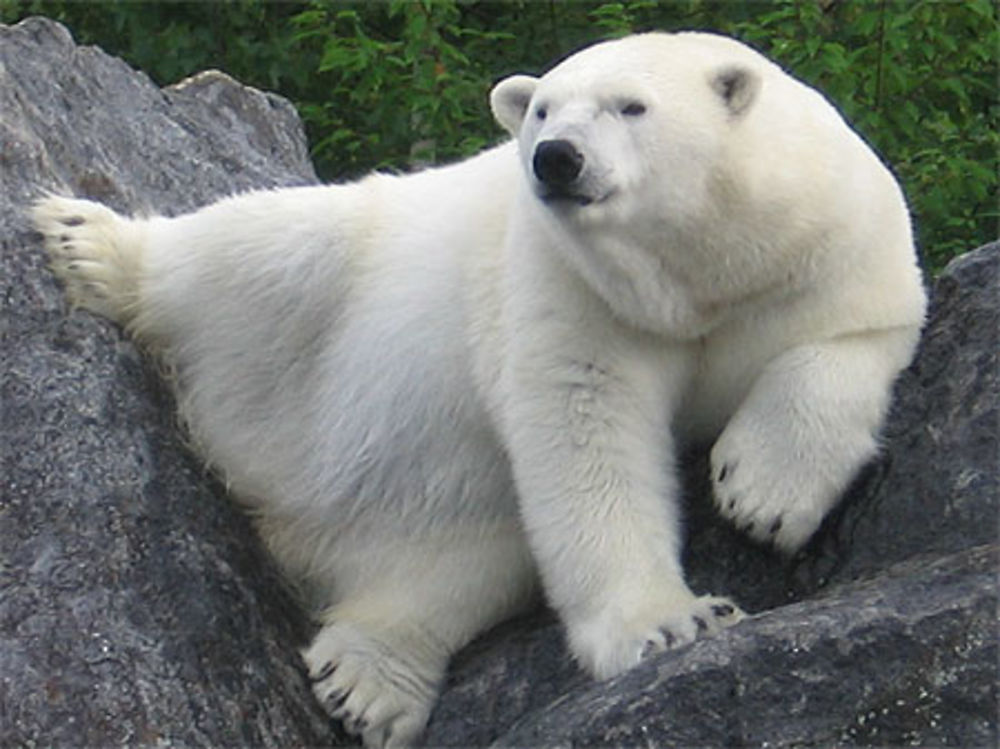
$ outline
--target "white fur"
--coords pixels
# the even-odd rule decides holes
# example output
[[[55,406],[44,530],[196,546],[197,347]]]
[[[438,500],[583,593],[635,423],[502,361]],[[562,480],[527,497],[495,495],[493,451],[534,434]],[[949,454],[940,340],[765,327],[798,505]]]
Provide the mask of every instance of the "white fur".
[[[290,189],[237,196],[179,218],[125,219],[94,203],[51,197],[39,203],[35,218],[73,301],[120,321],[158,349],[176,372],[182,412],[201,451],[251,509],[273,554],[321,608],[323,627],[304,655],[322,702],[371,746],[413,743],[428,717],[449,656],[478,633],[526,605],[535,591],[537,569],[547,598],[564,620],[573,654],[597,677],[611,676],[637,663],[646,652],[681,644],[741,617],[728,600],[692,594],[682,578],[674,444],[715,439],[711,467],[719,511],[760,539],[791,551],[805,543],[861,465],[873,455],[894,377],[913,355],[925,302],[902,195],[888,171],[820,96],[741,44],[705,34],[655,34],[598,45],[573,56],[539,80],[519,75],[498,84],[491,99],[496,118],[518,139],[461,163],[405,177],[374,175],[354,185]],[[537,143],[554,138],[575,144],[585,163],[573,189],[582,202],[546,199],[531,166]]]

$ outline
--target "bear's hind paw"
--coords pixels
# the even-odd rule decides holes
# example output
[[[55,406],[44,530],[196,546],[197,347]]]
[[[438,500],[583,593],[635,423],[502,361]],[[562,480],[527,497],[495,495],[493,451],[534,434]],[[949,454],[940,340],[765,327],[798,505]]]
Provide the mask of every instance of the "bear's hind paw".
[[[138,273],[141,260],[141,244],[131,222],[99,203],[51,195],[38,201],[33,207],[32,216],[37,230],[42,234],[51,260],[50,267],[63,282],[70,302],[120,322],[125,322],[132,316],[138,292]]]
[[[331,717],[341,722],[347,732],[361,737],[367,749],[411,746],[423,731],[433,705],[444,668],[443,661],[409,648],[403,638],[379,637],[362,632],[353,623],[331,622],[324,627],[303,654],[316,697]]]

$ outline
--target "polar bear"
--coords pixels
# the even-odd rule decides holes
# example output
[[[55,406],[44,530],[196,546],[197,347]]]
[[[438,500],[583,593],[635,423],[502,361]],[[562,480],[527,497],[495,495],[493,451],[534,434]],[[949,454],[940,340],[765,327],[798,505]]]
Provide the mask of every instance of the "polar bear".
[[[451,654],[487,628],[530,604],[539,588],[564,623],[572,656],[598,679],[620,674],[653,652],[682,645],[741,618],[729,599],[691,592],[682,573],[676,456],[680,444],[712,441],[711,476],[718,511],[755,538],[791,552],[807,540],[860,467],[873,456],[895,376],[911,360],[924,315],[925,298],[903,195],[889,171],[821,96],[735,40],[701,33],[653,33],[597,44],[567,59],[539,79],[518,74],[497,84],[490,98],[495,118],[515,139],[460,163],[405,176],[372,175],[354,184],[284,189],[240,195],[176,218],[127,218],[93,202],[50,196],[37,203],[34,216],[71,301],[116,320],[165,358],[174,372],[180,408],[196,445],[250,510],[271,552],[314,604],[321,628],[303,655],[320,702],[370,747],[411,744],[421,735]]]

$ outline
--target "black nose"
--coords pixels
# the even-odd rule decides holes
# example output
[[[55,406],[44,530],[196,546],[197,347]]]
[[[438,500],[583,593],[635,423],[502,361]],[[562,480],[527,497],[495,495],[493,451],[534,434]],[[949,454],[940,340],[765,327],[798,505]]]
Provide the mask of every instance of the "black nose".
[[[533,157],[533,168],[536,176],[542,183],[555,187],[564,187],[570,184],[578,178],[582,170],[584,162],[583,156],[568,140],[547,140],[538,144]]]

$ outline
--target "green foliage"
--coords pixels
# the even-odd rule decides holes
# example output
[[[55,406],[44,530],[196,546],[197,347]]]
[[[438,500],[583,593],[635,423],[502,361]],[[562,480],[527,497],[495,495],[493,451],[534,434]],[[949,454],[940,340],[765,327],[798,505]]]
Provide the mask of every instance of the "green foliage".
[[[899,175],[910,201],[921,244],[934,269],[939,269],[951,256],[998,237],[1000,222],[997,191],[1000,142],[997,57],[1000,46],[996,6],[992,0],[949,2],[918,0],[694,0],[605,2],[562,0],[487,2],[479,0],[299,1],[233,0],[170,2],[47,0],[0,0],[0,20],[10,22],[31,14],[43,14],[66,23],[81,42],[98,44],[166,84],[207,67],[221,68],[249,84],[281,92],[297,104],[306,123],[319,173],[330,179],[355,176],[373,168],[399,170],[467,155],[502,137],[488,113],[487,92],[493,81],[512,72],[536,72],[588,42],[649,29],[711,29],[736,36],[765,52],[797,76],[823,90]]]
[[[484,83],[489,73],[475,65],[464,49],[483,43],[502,43],[509,35],[460,26],[461,14],[455,2],[393,2],[379,4],[335,5],[318,1],[292,19],[297,42],[320,44],[315,83],[322,84],[329,98],[301,104],[302,113],[314,132],[322,134],[314,140],[314,151],[321,159],[329,154],[342,171],[353,172],[456,158],[483,148],[490,129],[482,103]]]

